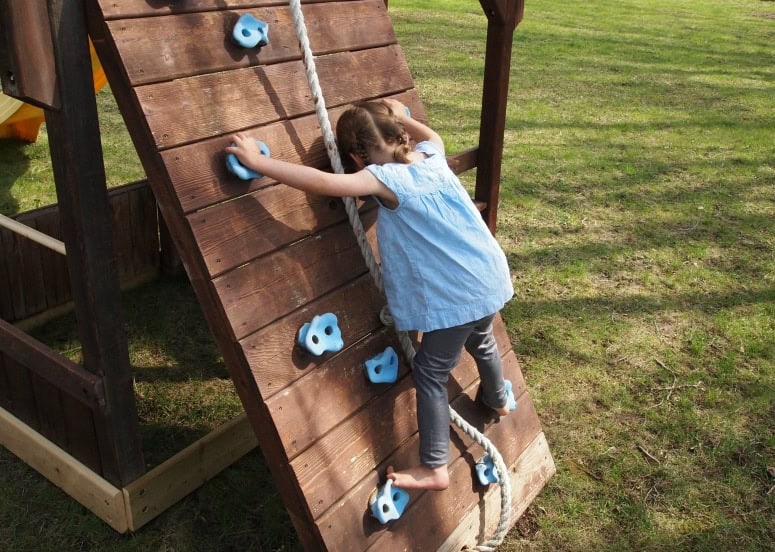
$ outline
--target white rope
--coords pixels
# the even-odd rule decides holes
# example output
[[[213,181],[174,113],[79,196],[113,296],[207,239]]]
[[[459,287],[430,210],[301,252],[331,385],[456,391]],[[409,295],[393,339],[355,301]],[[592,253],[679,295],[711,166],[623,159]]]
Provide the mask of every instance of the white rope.
[[[344,170],[326,108],[323,94],[317,74],[315,64],[301,7],[300,0],[289,0],[293,22],[302,53],[308,84],[313,97],[317,117],[331,165],[335,173],[342,174]],[[485,450],[493,460],[501,480],[501,514],[498,526],[492,538],[476,548],[482,552],[494,550],[504,539],[509,527],[511,508],[511,488],[508,470],[502,457],[490,440],[467,422],[450,406],[450,420]],[[384,288],[380,267],[369,244],[358,213],[354,197],[343,198],[346,211],[365,262],[378,290],[384,294]],[[415,354],[415,350],[407,332],[396,332],[405,356],[411,367]],[[387,325],[392,325],[392,318],[385,307],[380,315],[381,321]]]

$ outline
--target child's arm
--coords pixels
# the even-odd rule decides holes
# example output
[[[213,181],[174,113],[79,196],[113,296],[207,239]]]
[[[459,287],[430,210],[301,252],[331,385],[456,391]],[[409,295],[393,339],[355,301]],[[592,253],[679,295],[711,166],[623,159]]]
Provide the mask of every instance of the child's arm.
[[[232,136],[233,145],[226,148],[225,152],[235,154],[243,165],[260,173],[297,189],[319,195],[340,197],[353,196],[351,197],[374,195],[388,204],[397,203],[396,195],[369,171],[362,170],[352,174],[342,174],[328,173],[314,168],[270,158],[261,154],[255,139],[249,137],[242,133],[238,133]]]
[[[412,140],[416,143],[424,141],[429,141],[436,145],[442,153],[445,151],[443,141],[439,134],[429,127],[418,121],[412,118],[407,113],[405,105],[394,99],[385,99],[384,101],[388,104],[393,112],[404,127]]]

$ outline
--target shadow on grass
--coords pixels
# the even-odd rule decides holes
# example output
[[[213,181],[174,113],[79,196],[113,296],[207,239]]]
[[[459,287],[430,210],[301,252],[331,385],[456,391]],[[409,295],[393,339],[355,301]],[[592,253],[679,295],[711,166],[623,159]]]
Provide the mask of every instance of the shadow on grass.
[[[0,140],[0,213],[10,216],[18,212],[18,203],[15,198],[11,195],[10,190],[12,186],[18,178],[26,174],[29,169],[29,161],[25,153],[24,148],[26,144],[17,140]]]

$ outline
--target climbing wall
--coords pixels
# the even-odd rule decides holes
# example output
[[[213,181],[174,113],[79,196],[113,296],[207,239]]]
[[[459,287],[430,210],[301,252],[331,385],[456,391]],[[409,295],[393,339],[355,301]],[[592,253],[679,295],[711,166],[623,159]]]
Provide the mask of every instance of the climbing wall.
[[[364,376],[363,363],[392,344],[399,351],[393,331],[380,323],[379,312],[385,302],[371,281],[339,199],[309,195],[265,178],[244,182],[226,172],[223,150],[231,133],[242,129],[269,146],[273,157],[326,169],[328,165],[288,7],[261,0],[87,0],[90,33],[165,219],[289,513],[306,549],[451,550],[476,542],[492,531],[500,512],[498,489],[481,489],[472,480],[473,465],[484,452],[453,427],[450,489],[442,493],[414,492],[402,518],[385,527],[377,523],[367,511],[368,496],[383,479],[387,464],[408,465],[417,462],[418,448],[413,381],[403,361],[396,384],[370,384]],[[321,84],[333,125],[347,103],[381,97],[399,97],[421,121],[426,117],[382,0],[307,2],[303,7]],[[449,385],[452,406],[495,442],[511,471],[515,520],[555,469],[503,323],[498,319],[496,327],[506,371],[520,403],[516,411],[498,423],[488,423],[473,401],[479,381],[472,359],[465,354]],[[337,314],[346,347],[338,353],[315,357],[294,346],[301,325],[325,311]],[[241,14],[250,13],[269,23],[269,45],[257,50],[239,48],[229,34]],[[375,248],[375,204],[368,200],[359,205],[369,238]]]

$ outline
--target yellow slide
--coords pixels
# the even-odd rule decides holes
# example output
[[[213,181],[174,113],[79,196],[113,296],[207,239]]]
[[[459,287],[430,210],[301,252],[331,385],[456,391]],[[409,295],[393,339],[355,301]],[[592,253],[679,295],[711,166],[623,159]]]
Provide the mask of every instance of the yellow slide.
[[[40,127],[45,121],[43,110],[37,107],[0,93],[0,139],[16,139],[28,142],[36,142]],[[107,80],[99,60],[90,42],[90,49],[95,93],[99,91],[107,84]]]

